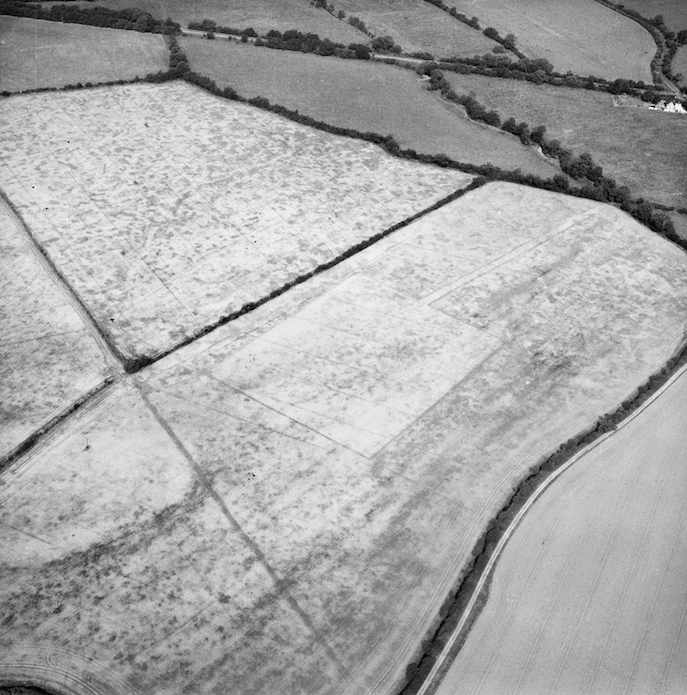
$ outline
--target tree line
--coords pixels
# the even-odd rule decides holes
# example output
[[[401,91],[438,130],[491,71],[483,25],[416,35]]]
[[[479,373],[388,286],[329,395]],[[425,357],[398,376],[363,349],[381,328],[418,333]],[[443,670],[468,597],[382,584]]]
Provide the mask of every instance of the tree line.
[[[177,34],[182,30],[180,24],[170,19],[160,20],[153,18],[151,14],[142,10],[135,8],[116,10],[98,6],[92,7],[84,7],[66,2],[54,4],[46,8],[37,3],[30,3],[19,0],[0,0],[0,14],[59,22],[72,23],[94,26],[152,33]]]

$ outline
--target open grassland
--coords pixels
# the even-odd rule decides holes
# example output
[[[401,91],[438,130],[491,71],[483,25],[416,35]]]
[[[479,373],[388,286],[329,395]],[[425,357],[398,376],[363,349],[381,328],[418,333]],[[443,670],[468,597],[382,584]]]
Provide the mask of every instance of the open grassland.
[[[626,8],[635,10],[647,18],[653,18],[658,15],[662,15],[668,27],[673,31],[677,32],[683,29],[687,29],[687,4],[682,0],[623,0],[623,3]]]
[[[427,51],[438,57],[482,55],[489,52],[498,44],[478,31],[461,22],[442,10],[422,0],[336,0],[335,8],[344,10],[348,16],[357,16],[364,22],[367,28],[377,36],[390,35],[406,52]]]
[[[673,74],[679,74],[682,76],[679,82],[683,87],[687,87],[687,45],[686,45],[679,48],[672,62],[672,70]]]
[[[687,117],[640,108],[632,105],[616,107],[610,94],[471,75],[461,75],[447,72],[446,77],[458,93],[474,93],[475,98],[488,108],[497,110],[504,120],[510,116],[533,126],[546,125],[548,137],[560,140],[563,145],[578,155],[587,151],[602,166],[606,175],[614,178],[619,184],[629,186],[634,194],[656,202],[679,207],[687,205]]]
[[[683,239],[687,241],[687,215],[679,213],[669,213],[669,216],[673,223],[676,231]]]
[[[57,437],[5,473],[0,521],[0,657],[5,675],[45,667],[45,652],[52,648],[64,676],[91,663],[92,681],[119,678],[120,687],[96,692],[197,693],[393,693],[484,526],[532,463],[630,394],[681,343],[687,307],[686,260],[682,252],[611,207],[508,184],[490,184],[414,222],[348,260],[154,364],[84,413]]]
[[[205,18],[214,19],[219,25],[241,29],[252,27],[261,35],[274,28],[280,31],[292,29],[318,34],[322,38],[326,38],[346,44],[369,40],[367,36],[350,25],[335,18],[324,10],[316,8],[309,0],[256,0],[195,0],[191,3],[186,0],[136,0],[133,6],[148,12],[156,18],[163,19],[170,17],[185,27],[192,21],[200,21]],[[98,4],[112,9],[121,10],[132,6],[131,0],[99,0]],[[89,3],[81,3],[88,8]]]
[[[162,36],[135,32],[5,16],[0,16],[0,91],[17,91],[90,82],[94,83],[145,76],[149,73],[167,69],[168,55]]]
[[[656,46],[650,33],[634,21],[592,0],[456,0],[452,5],[468,16],[477,15],[481,25],[495,27],[502,36],[512,32],[516,37],[518,48],[531,58],[543,58],[549,60],[558,71],[602,77],[609,79],[623,78],[652,83],[650,63],[656,51]]]
[[[0,296],[2,300],[0,311],[0,457],[15,449],[30,435],[63,412],[76,401],[102,383],[108,371],[103,353],[80,315],[57,282],[53,280],[41,259],[25,236],[19,220],[0,197]]]
[[[443,695],[464,692],[480,695],[509,692],[514,694],[577,693],[604,695],[611,693],[682,693],[687,685],[687,584],[687,543],[684,532],[687,515],[685,451],[687,447],[687,377],[685,373],[633,420],[573,465],[534,505],[512,537],[496,567],[488,602],[437,693]]]
[[[140,85],[14,97],[1,102],[0,115],[5,141],[1,156],[0,183],[26,219],[30,228],[124,355],[159,354],[210,323],[257,300],[358,243],[424,209],[470,182],[470,175],[390,157],[375,145],[323,133],[247,105],[217,98],[180,81],[163,85]]]
[[[490,163],[505,169],[519,169],[548,179],[561,171],[558,167],[520,144],[518,140],[501,132],[470,122],[459,109],[441,101],[437,94],[426,91],[416,75],[411,71],[375,63],[327,58],[307,54],[268,50],[228,42],[210,41],[188,38],[181,42],[195,70],[214,79],[220,86],[230,86],[245,97],[260,96],[328,123],[357,130],[392,134],[402,147],[428,154],[443,153],[456,160],[476,164]]]

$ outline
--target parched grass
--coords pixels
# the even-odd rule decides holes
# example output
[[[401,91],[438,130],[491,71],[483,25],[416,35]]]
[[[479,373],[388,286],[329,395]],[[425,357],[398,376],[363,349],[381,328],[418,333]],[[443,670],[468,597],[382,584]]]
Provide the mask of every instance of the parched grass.
[[[185,27],[192,21],[199,21],[205,18],[213,19],[220,25],[241,29],[251,27],[261,34],[273,29],[282,31],[295,28],[303,32],[317,33],[320,37],[347,44],[353,42],[368,41],[367,37],[347,23],[339,21],[324,10],[317,8],[308,0],[212,0],[137,0],[133,4],[138,8],[147,11],[157,18],[163,19],[170,17]],[[132,6],[132,0],[98,0],[98,4],[114,9],[124,9]]]
[[[662,15],[668,27],[673,31],[677,32],[683,29],[687,29],[687,4],[682,0],[621,0],[626,8],[635,10],[647,18],[653,18],[658,15]]]
[[[81,658],[147,695],[224,692],[274,694],[398,693],[405,674],[485,525],[536,461],[619,403],[662,364],[681,340],[687,313],[686,258],[683,252],[612,207],[510,184],[488,184],[427,215],[336,266],[117,385],[104,400],[3,481],[9,493],[0,508],[0,668],[23,663],[16,654],[27,641],[56,651],[62,673],[70,674],[70,658]]]
[[[389,35],[406,51],[427,51],[438,57],[461,56],[472,56],[490,52],[498,44],[478,31],[461,22],[442,10],[422,0],[337,0],[334,4],[337,9],[342,9],[350,16],[356,16],[363,20],[368,29],[378,36]]]
[[[601,93],[471,75],[463,75],[447,72],[446,76],[455,90],[462,93],[471,93],[488,108],[497,110],[503,119],[512,116],[533,126],[546,125],[548,137],[559,139],[565,147],[578,154],[589,152],[604,169],[605,174],[614,177],[620,185],[628,185],[634,194],[656,202],[678,207],[687,205],[687,117],[639,108],[640,101],[625,100],[626,106],[614,106],[613,97],[607,93]]]
[[[3,303],[0,312],[0,457],[8,455],[19,447],[36,432],[65,413],[71,406],[103,383],[109,372],[104,356],[81,316],[40,259],[21,226],[21,222],[4,201],[0,199],[0,294]]]
[[[505,169],[518,169],[547,178],[561,172],[557,167],[523,146],[513,137],[469,121],[460,109],[443,102],[437,93],[428,92],[413,71],[371,62],[346,60],[245,46],[234,43],[186,38],[181,41],[194,70],[210,77],[222,86],[230,86],[245,97],[263,96],[274,102],[334,125],[393,135],[402,147],[428,154],[443,153],[456,160],[473,164],[490,163]]]
[[[547,59],[561,72],[571,71],[581,75],[593,75],[609,79],[624,78],[652,82],[650,63],[656,51],[656,46],[649,32],[632,20],[592,0],[457,0],[453,3],[459,11],[469,16],[476,15],[483,26],[493,26],[503,36],[511,32],[516,35],[518,48],[530,57]]]
[[[374,144],[327,134],[248,105],[215,97],[181,81],[162,85],[146,84],[11,97],[0,104],[0,122],[5,138],[0,182],[42,244],[124,357],[159,355],[248,304],[259,301],[361,242],[418,213],[469,184],[471,175],[392,157]]]
[[[167,69],[168,55],[162,36],[135,32],[5,16],[0,16],[0,91],[16,91],[91,82],[96,83],[144,76],[149,73]]]

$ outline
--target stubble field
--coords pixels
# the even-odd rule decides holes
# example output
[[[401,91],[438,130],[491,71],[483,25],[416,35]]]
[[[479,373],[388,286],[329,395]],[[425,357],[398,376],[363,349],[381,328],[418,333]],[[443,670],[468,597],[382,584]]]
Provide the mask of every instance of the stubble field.
[[[442,10],[422,0],[338,0],[334,7],[344,10],[348,16],[358,16],[376,36],[389,35],[407,52],[428,51],[436,57],[465,56],[469,57],[490,52],[498,44],[478,31],[457,20]]]
[[[384,134],[392,134],[402,147],[428,154],[445,154],[458,161],[476,164],[490,163],[505,169],[520,169],[549,179],[561,171],[554,163],[547,161],[509,135],[471,122],[462,115],[460,110],[445,103],[434,93],[428,92],[412,71],[374,63],[320,57],[301,53],[269,50],[231,43],[187,38],[181,42],[195,70],[209,76],[222,86],[231,86],[244,97],[260,96],[330,124]]]
[[[213,97],[183,82],[13,97],[1,102],[0,117],[5,138],[0,183],[27,221],[29,227],[124,356],[159,354],[211,323],[261,298],[354,245],[418,212],[470,183],[470,175],[390,157],[375,145],[323,133],[249,106]]]
[[[394,692],[484,525],[529,466],[560,442],[615,406],[664,361],[680,342],[685,328],[687,262],[681,252],[612,207],[508,184],[490,184],[440,208],[328,271],[169,356],[129,379],[5,476],[0,569],[0,664],[25,673],[44,665],[46,645],[56,647],[63,673],[73,673],[90,659],[97,676],[152,695],[183,692],[306,693]],[[70,495],[54,494],[69,481]]]
[[[18,91],[90,82],[94,83],[143,77],[149,73],[168,69],[168,53],[162,36],[135,32],[5,16],[0,16],[0,91]]]
[[[687,433],[684,415],[687,408],[687,378],[684,373],[658,399],[616,433],[573,465],[534,505],[510,541],[497,565],[488,602],[437,693],[443,695],[464,691],[479,695],[498,692],[533,695],[540,693],[682,693],[687,683],[687,590],[683,579],[687,573],[687,544],[685,540],[687,469],[684,464]]]
[[[21,223],[0,197],[0,295],[2,299],[0,316],[0,458],[14,450],[31,434],[62,413],[72,404],[102,383],[109,371],[105,356],[80,315],[57,282],[53,280],[21,229]]]
[[[475,98],[488,108],[497,110],[503,119],[512,116],[519,122],[524,121],[533,127],[544,125],[550,138],[558,139],[565,147],[577,154],[588,152],[618,184],[629,186],[634,195],[667,205],[687,207],[687,117],[630,106],[615,107],[610,94],[502,79],[491,79],[476,75],[461,75],[447,72],[446,77],[458,93],[474,92]]]
[[[570,70],[575,74],[600,76],[609,79],[624,78],[651,83],[650,62],[657,50],[650,33],[634,21],[592,0],[492,0],[456,0],[454,4],[457,10],[468,16],[477,15],[481,25],[495,27],[503,37],[510,32],[516,35],[518,48],[531,58],[543,58],[549,60],[557,70],[564,73]]]

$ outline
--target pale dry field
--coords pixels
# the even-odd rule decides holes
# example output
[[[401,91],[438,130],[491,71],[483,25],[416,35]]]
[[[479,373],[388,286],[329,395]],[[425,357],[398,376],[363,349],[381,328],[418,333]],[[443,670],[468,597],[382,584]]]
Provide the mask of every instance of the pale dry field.
[[[455,0],[454,4],[457,10],[468,16],[477,15],[482,27],[493,26],[503,36],[511,32],[516,36],[518,48],[531,58],[544,58],[550,61],[558,72],[571,72],[585,76],[592,75],[609,79],[623,78],[652,83],[650,62],[657,50],[651,34],[636,22],[592,0]]]
[[[616,693],[684,693],[687,686],[687,542],[684,531],[687,515],[685,451],[687,447],[687,374],[683,374],[642,413],[567,470],[527,514],[498,561],[488,602],[436,695],[511,693],[515,694],[574,693],[609,695]]]
[[[163,36],[136,32],[6,16],[0,16],[0,91],[18,91],[90,82],[95,83],[140,77],[168,68],[168,53]]]
[[[391,36],[406,52],[427,51],[433,54],[436,58],[456,56],[473,56],[491,52],[497,43],[438,8],[422,0],[337,0],[335,8],[344,10],[348,16],[356,16],[363,20],[367,28],[377,36]]]
[[[680,74],[682,78],[679,83],[684,87],[687,87],[687,46],[681,46],[678,50],[672,62],[672,70],[673,74]]]
[[[260,298],[354,245],[418,212],[469,183],[470,175],[392,158],[375,145],[320,132],[250,106],[214,97],[183,82],[138,85],[12,97],[0,103],[0,127],[5,137],[0,158],[0,183],[27,221],[29,227],[122,353],[155,355],[171,347],[204,326]]]
[[[22,231],[21,222],[0,197],[0,358],[0,457],[15,449],[31,434],[62,413],[71,405],[99,385],[110,372],[105,355],[77,309],[45,267]]]
[[[31,673],[44,666],[51,646],[64,678],[91,663],[99,682],[120,682],[111,692],[170,693],[393,693],[488,518],[502,505],[516,482],[535,461],[617,404],[662,363],[680,342],[685,327],[687,262],[682,252],[613,208],[509,184],[489,184],[422,218],[346,261],[121,382],[62,431],[3,475],[0,569],[0,658],[6,673]]]

